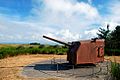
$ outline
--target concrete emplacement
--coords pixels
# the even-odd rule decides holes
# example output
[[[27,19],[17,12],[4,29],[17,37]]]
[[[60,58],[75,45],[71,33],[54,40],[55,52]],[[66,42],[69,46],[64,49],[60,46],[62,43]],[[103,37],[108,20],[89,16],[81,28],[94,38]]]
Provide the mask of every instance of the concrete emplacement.
[[[31,77],[35,78],[39,77],[37,78],[43,77],[41,78],[54,77],[60,77],[64,78],[65,76],[65,78],[80,77],[93,76],[97,74],[100,74],[98,75],[103,74],[101,75],[106,74],[108,74],[108,62],[105,62],[94,65],[95,64],[91,64],[77,65],[77,66],[69,64],[69,62],[64,59],[51,59],[53,60],[40,61],[42,62],[34,63],[24,67],[22,73],[23,76]]]

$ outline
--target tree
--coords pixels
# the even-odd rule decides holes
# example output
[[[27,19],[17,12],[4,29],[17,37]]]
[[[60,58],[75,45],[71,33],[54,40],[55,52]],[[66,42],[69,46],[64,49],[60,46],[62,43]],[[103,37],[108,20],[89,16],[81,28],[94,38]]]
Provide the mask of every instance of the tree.
[[[104,28],[99,28],[99,30],[97,30],[101,33],[97,33],[99,39],[105,39],[105,41],[108,37],[109,31],[110,33],[109,26],[108,24],[107,26],[107,30],[103,29]]]
[[[99,28],[98,32],[99,30],[99,33],[97,33],[98,37],[98,39],[105,39],[105,53],[107,53],[107,49],[109,46],[110,41],[109,43],[109,41],[110,37],[109,32],[110,34],[109,25],[107,25],[107,30],[103,28]]]
[[[114,30],[108,35],[110,36],[106,38],[106,42],[105,45],[106,51],[105,52],[109,55],[120,55],[120,26],[116,26],[115,30]]]
[[[120,26],[117,26],[114,31],[111,32],[111,37],[112,35],[111,39],[113,39],[117,41],[120,41]]]
[[[112,31],[110,35],[111,35],[111,38],[112,48],[120,49],[120,26],[117,26],[114,31]]]

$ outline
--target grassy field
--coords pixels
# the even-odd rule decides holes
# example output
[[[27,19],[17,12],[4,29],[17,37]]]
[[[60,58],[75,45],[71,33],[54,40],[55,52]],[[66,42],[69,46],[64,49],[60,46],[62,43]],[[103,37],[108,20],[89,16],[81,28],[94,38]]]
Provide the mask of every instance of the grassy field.
[[[23,44],[0,44],[0,59],[6,58],[7,57],[20,55],[31,54],[62,54],[60,55],[65,54],[66,54],[67,50],[68,50],[65,46],[55,45],[37,45]]]
[[[0,59],[1,57],[0,62],[0,80],[62,80],[64,79],[56,78],[38,78],[40,79],[36,78],[30,78],[21,76],[20,74],[24,66],[25,66],[32,63],[41,61],[46,60],[48,60],[54,58],[59,58],[66,59],[66,56],[68,55],[64,55],[63,54],[67,54],[66,53],[68,49],[64,46],[63,46],[53,45],[55,46],[49,45],[38,45],[22,44],[0,44]],[[113,62],[120,63],[120,56],[105,56],[105,60],[111,60]],[[112,68],[112,72],[114,76],[114,73],[116,77],[116,71],[118,71],[118,66],[115,66],[117,65],[113,63]],[[62,54],[62,55],[55,55],[57,54]],[[119,76],[118,74],[117,76]]]
[[[35,54],[37,55],[33,54],[31,55],[21,55],[13,57],[9,57],[4,59],[0,59],[0,80],[62,80],[64,79],[56,78],[30,78],[23,76],[25,77],[21,76],[21,72],[23,68],[23,67],[27,65],[35,62],[39,62],[45,60],[49,60],[53,58],[57,58],[56,59],[61,57],[62,59],[66,59],[66,55],[53,55],[49,54],[51,55],[45,54]]]

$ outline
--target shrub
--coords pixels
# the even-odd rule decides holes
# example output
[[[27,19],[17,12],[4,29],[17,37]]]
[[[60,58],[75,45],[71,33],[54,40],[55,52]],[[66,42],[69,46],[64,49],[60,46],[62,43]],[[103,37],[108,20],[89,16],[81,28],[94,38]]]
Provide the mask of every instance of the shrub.
[[[44,45],[40,45],[39,48],[44,48],[46,46]]]
[[[34,43],[30,43],[30,45],[39,45],[41,44],[36,42]]]
[[[111,73],[115,80],[119,80],[120,78],[120,64],[116,63],[117,62],[112,62],[111,65]]]
[[[2,53],[1,55],[0,53],[0,59],[4,58],[3,57]]]

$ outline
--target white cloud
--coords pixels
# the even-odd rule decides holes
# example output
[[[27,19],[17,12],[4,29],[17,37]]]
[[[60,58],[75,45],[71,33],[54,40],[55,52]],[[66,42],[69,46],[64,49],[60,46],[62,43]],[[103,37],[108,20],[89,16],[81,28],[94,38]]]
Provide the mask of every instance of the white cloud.
[[[70,30],[69,29],[66,29],[62,30],[56,33],[56,35],[63,37],[61,38],[67,41],[78,40],[80,39],[80,35],[79,34],[74,32],[70,32]]]
[[[59,32],[53,33],[48,33],[44,35],[51,37],[52,38],[53,38],[63,41],[68,42],[75,41],[80,39],[80,35],[76,33],[72,32],[68,29],[63,29],[65,30],[60,30]]]
[[[116,1],[111,1],[111,3],[109,3],[108,7],[107,5],[109,14],[106,15],[104,20],[105,22],[105,24],[109,24],[111,26],[109,27],[111,31],[114,30],[117,25],[120,25],[120,9],[119,11],[120,7],[120,0],[114,0]]]
[[[120,2],[119,0],[115,0],[115,1],[108,2],[110,3],[107,5],[103,5],[106,6],[107,11],[106,9],[107,12],[108,10],[108,14],[104,14],[104,15],[100,21],[101,26],[100,24],[99,29],[100,27],[106,29],[107,31],[107,24],[109,24],[109,28],[112,32],[118,24],[119,26],[120,24],[120,18],[119,13],[120,15],[120,9],[119,11],[120,7],[120,4],[119,6]],[[88,35],[88,37],[95,37],[96,36],[97,37],[96,33],[98,33],[98,28],[92,28],[94,29],[87,30],[86,29],[85,34]],[[99,7],[100,9],[100,7],[104,8],[101,4]]]
[[[62,26],[57,30],[56,28],[56,32],[63,36],[60,36],[66,38],[68,40],[72,40],[76,39],[77,41],[78,37],[80,39],[89,39],[93,37],[97,37],[98,27],[101,27],[106,29],[107,24],[111,25],[109,26],[110,30],[114,30],[116,26],[116,25],[120,24],[119,13],[120,15],[120,9],[119,11],[120,5],[119,7],[120,2],[119,0],[115,2],[113,1],[110,2],[110,5],[106,6],[109,11],[110,14],[103,14],[107,16],[101,17],[101,16],[96,7],[94,7],[91,5],[92,4],[92,0],[88,0],[88,1],[90,4],[86,3],[82,2],[77,2],[75,1],[74,3],[69,0],[55,0],[53,1],[56,3],[51,2],[54,0],[44,0],[46,1],[44,3],[46,7],[45,12],[48,11],[52,11],[48,13],[51,15],[49,15],[45,13],[44,15],[46,16],[45,18],[46,22],[54,24],[59,24],[57,25]],[[93,24],[98,24],[99,26],[95,25],[97,26],[93,28]],[[55,32],[52,33],[55,35]],[[62,34],[66,34],[67,35],[62,35]],[[40,14],[39,11],[38,14]],[[74,36],[76,35],[77,37]],[[48,20],[49,18],[49,22]],[[79,35],[80,34],[82,35]]]
[[[110,17],[111,21],[112,21],[120,23],[120,9],[119,11],[120,7],[120,1],[119,0],[117,1],[113,4],[112,3],[110,9],[111,13]]]
[[[46,31],[51,34],[51,33],[55,35],[57,31],[61,36],[61,37],[65,37],[64,38],[68,39],[68,36],[69,36],[70,40],[75,40],[75,39],[76,38],[76,40],[80,39],[83,37],[81,36],[81,37],[75,37],[75,36],[76,34],[76,36],[80,36],[80,35],[77,34],[80,34],[84,36],[84,31],[88,28],[93,24],[98,24],[99,20],[100,20],[100,16],[99,13],[96,8],[87,3],[74,1],[74,0],[70,1],[72,0],[44,0],[44,5],[43,9],[40,8],[35,6],[32,10],[32,14],[33,13],[38,16],[37,20],[44,24],[49,24],[45,27],[48,28],[55,29],[53,30],[55,31],[51,32]],[[60,31],[64,30],[67,35],[67,36],[65,35],[61,35],[64,34]],[[74,36],[71,37],[71,35],[73,35],[74,33],[75,35]],[[40,19],[40,20],[38,19],[39,17]],[[69,31],[71,32],[70,34],[69,32]],[[69,35],[67,34],[69,33],[69,34]],[[46,35],[46,32],[45,33]]]
[[[27,17],[25,17],[23,21],[18,17],[15,17],[15,18],[11,20],[11,18],[12,17],[8,18],[9,16],[4,15],[0,15],[0,39],[6,41],[6,39],[8,39],[12,41],[24,41],[28,42],[33,41],[39,41],[46,42],[42,37],[43,34],[45,34],[51,37],[62,40],[66,41],[70,41],[84,39],[88,39],[92,37],[96,37],[96,33],[97,31],[100,26],[96,27],[98,25],[102,24],[110,23],[110,29],[113,29],[114,25],[120,23],[120,19],[119,15],[120,13],[119,9],[120,7],[118,2],[118,4],[114,4],[111,6],[109,6],[110,11],[111,9],[111,14],[110,14],[105,17],[101,17],[101,16],[96,7],[91,5],[93,3],[92,0],[88,0],[89,3],[79,2],[76,0],[33,0],[33,7],[31,11],[31,15]],[[95,24],[96,24],[96,26],[92,26]],[[9,37],[12,36],[11,38]],[[115,10],[117,11],[114,11]]]
[[[85,36],[86,34],[88,38],[92,38],[97,37],[98,29],[93,29],[89,30],[87,31],[86,29],[85,34]]]
[[[81,16],[79,15],[81,15],[89,19],[93,18],[91,19],[93,19],[97,17],[98,19],[99,15],[99,14],[96,8],[92,6],[87,3],[81,2],[74,2],[73,4],[73,0],[71,3],[71,0],[44,0],[44,3],[47,10],[48,12],[48,10],[54,12],[61,12],[62,14],[62,11],[65,15],[66,16],[70,15],[69,16],[69,17],[77,15]]]
[[[3,17],[0,20],[0,34],[2,34],[8,39],[11,41],[24,41],[28,42],[33,41],[40,41],[44,42],[43,38],[42,40],[42,35],[46,33],[49,37],[50,36],[68,41],[70,41],[82,39],[84,38],[84,31],[91,25],[98,21],[100,17],[98,12],[96,8],[87,3],[82,2],[78,2],[75,0],[35,0],[37,1],[33,1],[33,7],[31,11],[31,14],[35,15],[33,16],[31,15],[27,17],[24,18],[26,19],[22,21],[19,17],[16,17],[12,20],[10,20],[9,16],[4,15],[0,16],[1,17]],[[10,35],[13,38],[9,39]],[[42,7],[41,5],[41,1],[43,5]],[[5,38],[4,41],[6,41]],[[97,21],[96,19],[97,17]]]

